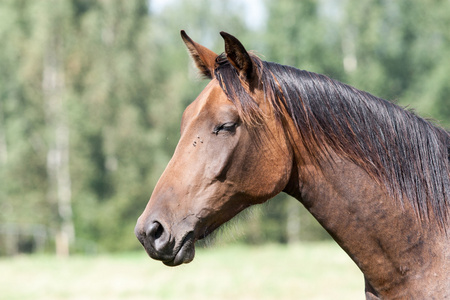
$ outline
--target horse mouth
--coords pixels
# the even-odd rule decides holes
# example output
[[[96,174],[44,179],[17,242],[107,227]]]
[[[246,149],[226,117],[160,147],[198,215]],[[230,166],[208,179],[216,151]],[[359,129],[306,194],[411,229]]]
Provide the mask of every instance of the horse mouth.
[[[174,259],[163,261],[163,263],[167,266],[176,266],[180,265],[184,263],[186,264],[190,262],[194,259],[195,255],[195,241],[193,232],[190,232],[185,236],[180,245],[173,258]]]

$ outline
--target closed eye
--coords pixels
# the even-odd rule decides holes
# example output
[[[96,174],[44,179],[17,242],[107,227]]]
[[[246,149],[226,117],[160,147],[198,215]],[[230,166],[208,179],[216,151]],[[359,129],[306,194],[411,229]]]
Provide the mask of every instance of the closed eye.
[[[222,124],[215,127],[213,131],[214,134],[218,135],[220,131],[225,132],[234,133],[238,124],[233,122],[228,122],[223,124]]]

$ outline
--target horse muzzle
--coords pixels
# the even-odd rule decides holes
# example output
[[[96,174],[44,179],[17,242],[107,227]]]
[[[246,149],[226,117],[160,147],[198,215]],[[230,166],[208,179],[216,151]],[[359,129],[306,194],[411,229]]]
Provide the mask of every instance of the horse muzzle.
[[[135,232],[136,236],[143,246],[150,257],[156,260],[161,260],[166,266],[177,266],[184,263],[189,263],[194,259],[195,253],[195,239],[193,231],[185,230],[178,230],[178,234],[170,231],[168,227],[156,220],[152,220],[148,222],[143,221],[139,219],[135,228]]]

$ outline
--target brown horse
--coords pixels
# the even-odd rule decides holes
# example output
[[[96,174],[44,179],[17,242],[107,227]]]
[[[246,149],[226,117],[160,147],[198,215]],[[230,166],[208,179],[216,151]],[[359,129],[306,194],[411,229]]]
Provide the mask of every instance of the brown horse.
[[[450,133],[391,103],[321,75],[261,60],[248,52],[234,36],[220,32],[225,41],[225,54],[219,55],[193,41],[182,31],[182,38],[201,73],[211,80],[196,100],[186,108],[182,118],[180,140],[172,158],[158,182],[148,203],[136,226],[135,233],[149,255],[169,266],[192,262],[195,252],[194,244],[247,207],[263,202],[283,191],[299,200],[353,259],[365,276],[367,299],[450,299],[450,241],[448,231],[450,215]]]

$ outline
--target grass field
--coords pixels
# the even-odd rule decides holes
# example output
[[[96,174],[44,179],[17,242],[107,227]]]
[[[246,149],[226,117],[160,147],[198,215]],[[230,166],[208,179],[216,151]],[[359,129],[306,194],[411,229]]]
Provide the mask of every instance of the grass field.
[[[247,299],[263,300],[268,299],[364,299],[362,274],[340,248],[330,241],[320,243],[308,243],[294,246],[272,245],[253,247],[236,245],[230,246],[218,246],[206,249],[198,249],[196,257],[192,263],[174,268],[167,267],[147,257],[144,251],[119,255],[75,256],[68,259],[60,259],[50,256],[26,256],[0,259],[0,300],[16,300],[103,299],[151,300],[158,299],[234,300]]]

